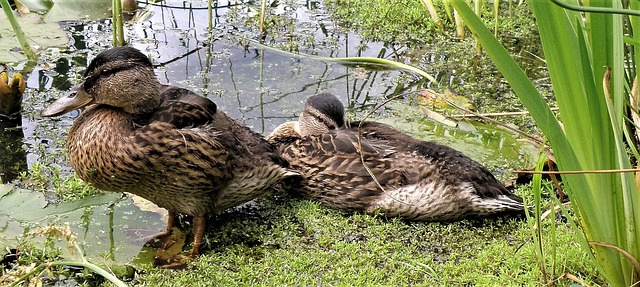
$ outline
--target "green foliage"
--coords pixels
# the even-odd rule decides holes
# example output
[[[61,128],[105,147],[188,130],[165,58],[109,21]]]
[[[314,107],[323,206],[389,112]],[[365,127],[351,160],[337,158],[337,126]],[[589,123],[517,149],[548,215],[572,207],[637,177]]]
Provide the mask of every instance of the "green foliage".
[[[471,37],[459,39],[451,21],[446,23],[446,29],[442,32],[405,20],[403,13],[376,15],[376,11],[402,8],[415,11],[406,13],[422,13],[421,18],[430,18],[420,1],[409,1],[405,6],[395,5],[396,1],[384,1],[374,0],[352,1],[335,0],[327,3],[328,9],[332,13],[332,18],[338,25],[362,35],[363,43],[370,41],[379,41],[387,43],[395,43],[395,47],[407,46],[406,51],[399,47],[401,61],[411,61],[411,64],[436,77],[442,86],[449,85],[460,94],[471,99],[478,113],[522,111],[522,106],[506,81],[500,79],[498,70],[487,55],[470,55],[469,51],[475,46],[476,41]],[[482,14],[487,26],[498,26],[498,40],[508,49],[520,66],[524,67],[528,77],[533,80],[546,98],[552,102],[548,75],[545,69],[540,67],[545,65],[537,31],[534,27],[535,19],[526,5],[510,5],[501,0],[501,4],[497,21],[492,15],[491,5],[485,5]],[[527,132],[537,131],[533,125],[531,119],[527,117],[505,117],[498,119],[505,123],[514,123]],[[443,5],[442,1],[433,1],[442,20],[447,18],[445,14],[447,5]],[[364,22],[371,23],[367,26],[357,25]]]
[[[360,1],[346,0],[327,0],[327,5],[337,23],[349,30],[358,32],[365,39],[369,41],[379,41],[387,43],[395,43],[412,45],[432,43],[443,35],[464,38],[464,35],[456,35],[456,25],[448,1],[425,1],[433,3],[433,7],[438,19],[434,19],[426,12],[424,1],[414,0],[387,1],[383,0],[364,0]],[[531,19],[527,17],[521,17],[527,9],[525,5],[518,5],[514,7],[507,1],[495,1],[495,5],[479,5],[477,9],[480,16],[487,20],[487,25],[495,26],[496,34],[505,35],[521,39],[527,33],[531,33]],[[485,1],[473,1],[479,3]],[[440,22],[435,23],[439,18]]]
[[[7,286],[20,286],[21,282],[27,281],[34,276],[41,277],[43,273],[41,271],[49,268],[48,273],[53,273],[52,267],[59,266],[72,266],[84,268],[100,275],[111,282],[116,286],[121,287],[127,287],[127,285],[111,273],[100,267],[88,261],[85,257],[84,252],[77,243],[77,239],[68,226],[64,227],[54,225],[38,228],[27,235],[30,237],[44,237],[44,249],[36,248],[31,241],[25,240],[20,248],[20,260],[18,263],[26,264],[24,263],[34,264],[32,268],[23,269],[19,268],[15,268],[6,274],[3,273],[0,279],[0,283],[12,283]],[[78,258],[75,260],[64,260],[60,258],[61,250],[55,243],[61,241],[66,242],[67,248]],[[56,275],[67,277],[73,276],[80,279],[71,272],[63,269],[62,272],[57,272]],[[18,276],[20,277],[12,282],[6,282]],[[90,278],[89,273],[84,276]],[[35,278],[39,282],[42,278]],[[34,263],[41,262],[36,266]]]
[[[346,0],[330,0],[326,2],[332,13],[342,25],[358,32],[366,39],[375,41],[404,43],[409,42],[414,42],[418,39],[423,39],[432,38],[433,32],[437,32],[434,21],[426,15],[424,6],[420,1],[412,0],[387,1],[383,0],[356,1]]]
[[[102,192],[83,181],[74,173],[66,174],[61,174],[60,168],[43,164],[35,163],[29,170],[28,172],[21,175],[22,177],[23,184],[30,189],[42,192],[52,193],[61,201],[71,201],[102,193]]]
[[[536,16],[545,54],[564,128],[563,130],[534,86],[504,49],[471,10],[464,1],[456,0],[452,3],[492,58],[550,142],[560,170],[592,170],[626,169],[632,166],[623,140],[625,104],[629,97],[625,90],[629,83],[625,83],[624,52],[633,50],[623,46],[623,16],[606,13],[583,14],[538,1],[528,2]],[[575,211],[580,215],[580,221],[584,234],[577,239],[584,249],[591,252],[599,270],[612,286],[630,286],[639,279],[628,259],[612,247],[594,246],[591,242],[608,244],[624,250],[637,259],[640,251],[639,229],[640,215],[633,209],[639,205],[638,190],[631,173],[607,173],[603,174],[582,174],[562,175]],[[620,3],[616,1],[600,1],[599,5],[619,9]],[[604,76],[607,68],[613,72],[610,81]]]

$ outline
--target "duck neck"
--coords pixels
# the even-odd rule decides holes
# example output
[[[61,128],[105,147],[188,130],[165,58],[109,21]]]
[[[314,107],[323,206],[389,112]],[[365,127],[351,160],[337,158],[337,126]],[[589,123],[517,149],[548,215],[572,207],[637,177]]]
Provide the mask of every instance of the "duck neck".
[[[145,81],[145,87],[138,90],[135,94],[137,95],[135,101],[131,105],[127,105],[123,106],[123,110],[128,113],[136,115],[146,114],[153,111],[160,106],[162,100],[160,94],[161,84],[157,80],[153,79],[149,79],[149,81]]]

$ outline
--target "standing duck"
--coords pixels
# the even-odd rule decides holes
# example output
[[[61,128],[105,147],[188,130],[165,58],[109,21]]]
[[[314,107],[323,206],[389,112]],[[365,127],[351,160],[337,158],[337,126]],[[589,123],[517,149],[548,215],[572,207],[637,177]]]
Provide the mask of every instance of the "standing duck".
[[[84,74],[83,81],[66,96],[56,101],[41,113],[45,117],[57,116],[82,107],[88,106],[74,122],[67,140],[68,158],[79,177],[102,190],[132,193],[147,199],[170,212],[166,234],[171,233],[175,213],[193,216],[194,241],[191,251],[185,256],[180,255],[162,267],[179,268],[198,255],[205,228],[205,216],[244,203],[257,197],[285,178],[298,175],[283,168],[286,163],[279,156],[277,150],[259,135],[219,111],[213,102],[186,89],[160,84],[154,73],[151,61],[137,49],[129,47],[118,47],[101,52],[91,62]]]
[[[418,140],[385,124],[373,122],[357,122],[347,126],[343,105],[333,94],[319,94],[309,98],[298,122],[287,122],[276,128],[267,140],[278,147],[282,155],[290,164],[290,168],[302,173],[302,181],[292,186],[294,190],[331,208],[350,211],[363,211],[370,214],[381,212],[388,216],[420,221],[452,221],[467,217],[484,216],[507,213],[523,213],[524,207],[521,198],[512,194],[482,165],[454,149],[431,142]],[[359,139],[358,128],[361,135]]]

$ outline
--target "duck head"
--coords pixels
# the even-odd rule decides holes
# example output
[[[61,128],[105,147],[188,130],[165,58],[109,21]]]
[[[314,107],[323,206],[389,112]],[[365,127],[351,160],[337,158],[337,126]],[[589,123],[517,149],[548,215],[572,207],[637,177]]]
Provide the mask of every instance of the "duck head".
[[[301,136],[314,135],[322,134],[345,126],[346,119],[345,118],[344,107],[339,99],[332,94],[326,93],[322,93],[311,97],[307,100],[303,113],[300,115],[298,123],[298,131]]]
[[[92,104],[101,104],[121,109],[125,112],[132,114],[144,114],[152,111],[160,105],[161,101],[160,92],[161,86],[154,73],[152,64],[148,57],[135,48],[129,47],[117,47],[102,52],[93,59],[85,72],[81,83],[72,89],[69,93],[52,104],[42,112],[42,116],[49,117],[61,115],[76,109]]]

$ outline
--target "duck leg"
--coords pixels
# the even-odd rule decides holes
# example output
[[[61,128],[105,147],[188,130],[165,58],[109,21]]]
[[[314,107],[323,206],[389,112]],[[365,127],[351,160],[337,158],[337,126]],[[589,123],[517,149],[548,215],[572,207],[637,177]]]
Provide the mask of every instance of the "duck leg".
[[[204,232],[206,228],[206,220],[204,216],[196,216],[193,220],[193,226],[194,240],[193,245],[191,251],[189,255],[193,258],[197,257],[199,254],[199,246],[202,244]]]
[[[175,215],[176,215],[174,211],[168,211],[167,226],[164,232],[163,232],[159,234],[154,237],[158,240],[160,240],[160,238],[163,238],[171,235],[173,231],[173,229],[175,225]],[[164,249],[168,248],[173,242],[169,240],[167,240],[163,245]]]
[[[172,245],[175,242],[169,239],[173,232],[173,229],[175,225],[175,212],[171,211],[168,211],[167,217],[167,225],[165,231],[152,235],[146,237],[143,239],[147,242],[146,245],[155,248],[161,248],[166,249]]]
[[[168,260],[156,261],[156,265],[161,268],[172,269],[182,269],[186,267],[188,263],[199,255],[199,247],[203,240],[204,232],[206,228],[206,220],[204,216],[196,216],[193,220],[193,230],[194,238],[193,245],[190,252],[186,254],[175,254]]]
[[[168,210],[167,226],[165,232],[162,234],[166,235],[171,234],[172,231],[174,226],[175,226],[175,212],[173,211]]]

